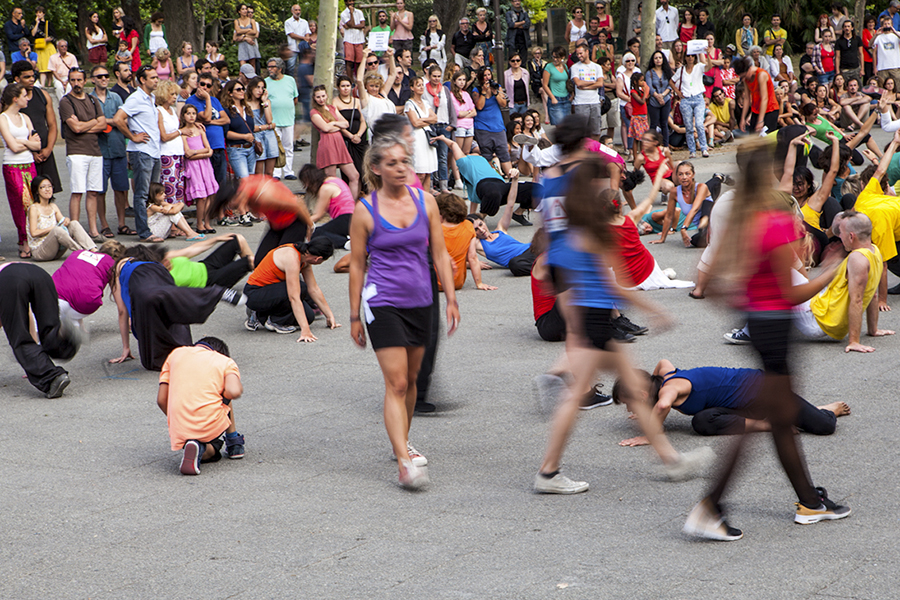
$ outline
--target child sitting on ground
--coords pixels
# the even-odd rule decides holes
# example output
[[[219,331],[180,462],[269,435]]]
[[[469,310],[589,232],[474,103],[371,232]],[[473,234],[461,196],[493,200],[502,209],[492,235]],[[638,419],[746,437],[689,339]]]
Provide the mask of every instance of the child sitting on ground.
[[[236,432],[232,401],[240,397],[243,390],[237,365],[230,357],[227,345],[219,338],[205,337],[192,346],[183,346],[172,351],[161,369],[157,403],[167,417],[172,451],[184,449],[180,472],[185,475],[200,475],[200,462],[216,462],[222,458],[223,432],[226,452],[230,459],[239,459],[244,457],[244,437]]]
[[[173,225],[184,234],[190,242],[203,240],[207,236],[195,232],[189,225],[181,213],[185,205],[181,202],[168,204],[165,198],[165,189],[163,185],[158,183],[150,183],[148,195],[151,203],[147,206],[148,218],[148,225],[153,235],[163,239],[169,237]]]

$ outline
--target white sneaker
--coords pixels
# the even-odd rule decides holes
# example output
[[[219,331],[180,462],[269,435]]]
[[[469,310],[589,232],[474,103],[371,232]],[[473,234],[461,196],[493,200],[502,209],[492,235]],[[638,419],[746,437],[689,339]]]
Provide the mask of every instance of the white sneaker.
[[[454,186],[454,189],[462,190],[464,187],[463,181],[460,179],[456,179]]]
[[[559,494],[574,494],[584,492],[589,489],[589,483],[582,481],[574,481],[559,473],[552,478],[548,479],[539,472],[535,475],[534,491],[538,493]]]
[[[741,539],[743,535],[741,530],[729,526],[719,510],[712,507],[708,499],[703,499],[690,512],[682,531],[691,536],[720,541],[733,541]]]
[[[680,454],[678,459],[675,463],[664,465],[664,470],[666,475],[670,481],[684,481],[698,476],[710,466],[715,458],[715,452],[709,447],[700,447],[692,451]]]
[[[418,467],[422,467],[427,466],[428,462],[426,458],[420,453],[407,441],[407,451],[409,455],[411,461],[414,466]],[[392,451],[392,460],[397,460],[396,454]]]
[[[428,485],[430,481],[427,471],[427,467],[418,467],[407,461],[403,461],[404,473],[399,476],[399,482],[402,487],[409,490],[416,490],[421,489]]]

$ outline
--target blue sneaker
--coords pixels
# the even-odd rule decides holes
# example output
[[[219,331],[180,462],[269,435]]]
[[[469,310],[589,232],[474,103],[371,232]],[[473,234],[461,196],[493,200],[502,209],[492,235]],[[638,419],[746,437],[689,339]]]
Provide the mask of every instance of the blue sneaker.
[[[243,458],[245,454],[244,445],[244,436],[240,434],[230,437],[226,433],[225,442],[227,455],[229,459],[239,459]]]

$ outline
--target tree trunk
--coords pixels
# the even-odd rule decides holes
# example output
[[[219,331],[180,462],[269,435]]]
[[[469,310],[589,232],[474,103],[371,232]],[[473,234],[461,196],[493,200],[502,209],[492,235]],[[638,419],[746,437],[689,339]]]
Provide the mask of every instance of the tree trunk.
[[[320,0],[318,18],[319,25],[313,82],[313,86],[324,85],[329,92],[329,103],[334,89],[335,73],[334,67],[335,63],[335,50],[337,41],[338,7],[338,0]],[[312,134],[311,157],[315,158],[317,154],[317,146],[319,138],[317,127],[312,127]]]
[[[434,5],[435,12],[441,24],[447,39],[445,46],[448,58],[448,62],[452,61],[452,57],[451,46],[453,37],[458,30],[458,22],[465,15],[466,9],[466,0],[449,0],[441,2],[435,2]]]
[[[136,29],[141,36],[143,36],[144,27],[145,23],[141,20],[140,4],[140,0],[123,0],[117,4],[113,4],[113,7],[117,5],[122,7],[126,15],[130,17],[134,21]],[[113,49],[113,54],[116,52]]]
[[[193,10],[193,0],[161,0],[160,8],[165,16],[166,30],[172,56],[177,56],[182,42],[190,42],[193,47],[194,53],[200,55],[202,50],[200,33],[198,29]]]
[[[655,18],[657,7],[657,0],[644,0],[641,14],[642,18],[641,25],[641,52],[644,63],[648,62],[656,47],[656,27]],[[641,67],[645,66],[642,62]]]
[[[856,0],[853,16],[856,34],[861,36],[864,25],[864,21],[866,8],[866,4],[865,0]]]

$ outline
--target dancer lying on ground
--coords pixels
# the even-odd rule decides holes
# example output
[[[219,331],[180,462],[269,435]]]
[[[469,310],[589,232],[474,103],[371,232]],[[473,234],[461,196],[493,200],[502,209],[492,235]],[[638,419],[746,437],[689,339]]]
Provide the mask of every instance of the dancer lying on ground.
[[[535,259],[534,255],[530,252],[529,245],[514,238],[507,233],[510,223],[514,216],[514,210],[520,184],[518,170],[513,167],[510,171],[510,180],[508,198],[503,214],[495,230],[491,232],[480,215],[470,215],[466,218],[472,222],[477,240],[475,244],[477,252],[498,265],[509,269],[512,274],[517,277],[529,275]],[[488,264],[481,268],[491,268]]]
[[[639,393],[651,404],[654,419],[661,427],[671,409],[692,417],[692,428],[697,434],[707,436],[727,435],[771,431],[770,423],[757,415],[761,412],[753,405],[765,375],[761,370],[744,368],[708,367],[681,370],[675,368],[672,362],[664,359],[659,361],[652,374],[639,370],[648,386]],[[835,402],[817,408],[799,396],[794,394],[799,406],[793,424],[797,429],[815,435],[831,435],[835,431],[837,417],[851,414],[849,406],[843,402]],[[649,443],[645,435],[619,441],[620,446],[641,446]],[[621,381],[617,380],[612,391],[613,401],[619,403]]]

